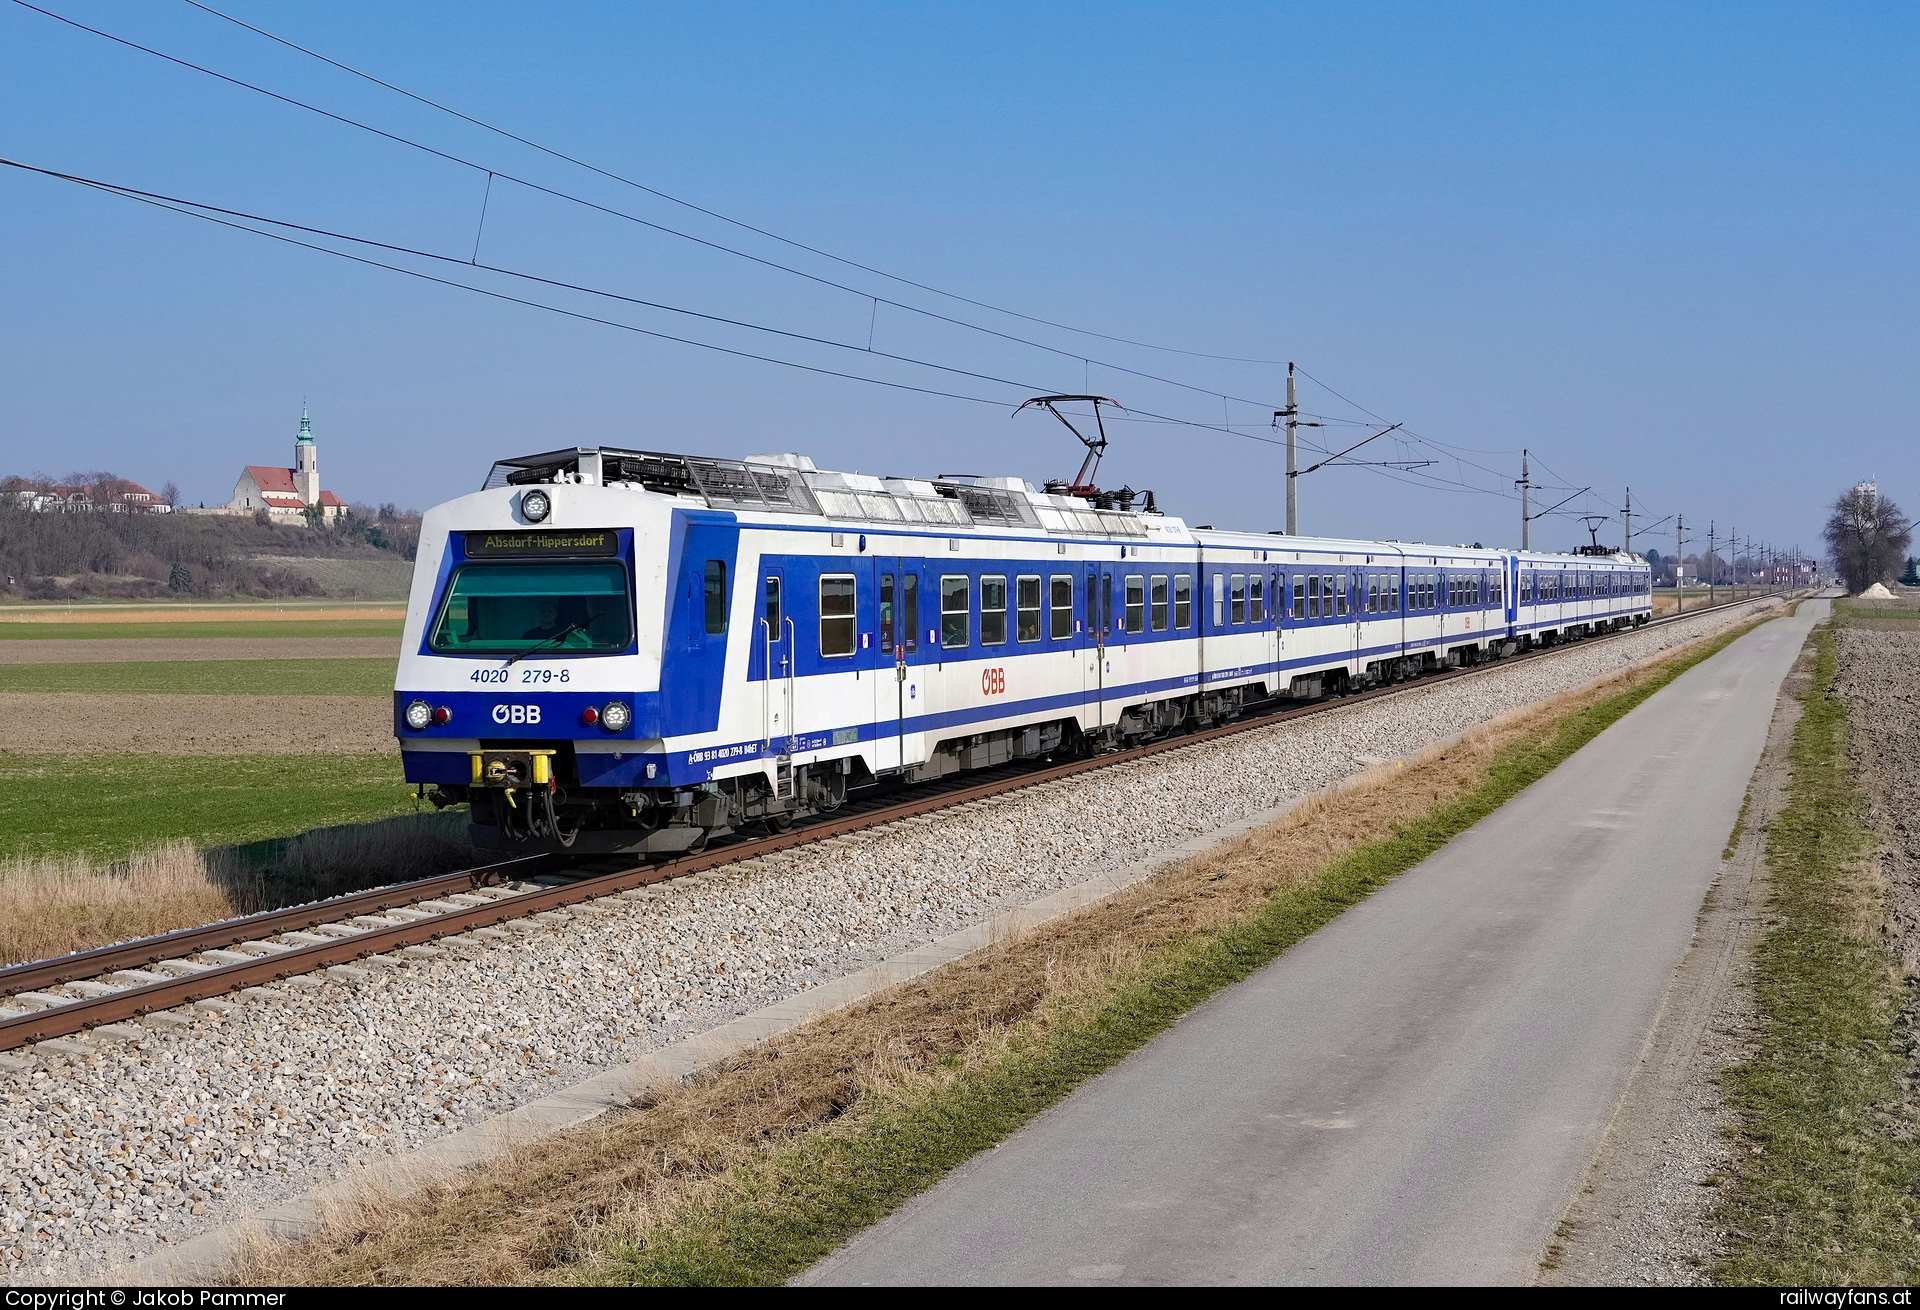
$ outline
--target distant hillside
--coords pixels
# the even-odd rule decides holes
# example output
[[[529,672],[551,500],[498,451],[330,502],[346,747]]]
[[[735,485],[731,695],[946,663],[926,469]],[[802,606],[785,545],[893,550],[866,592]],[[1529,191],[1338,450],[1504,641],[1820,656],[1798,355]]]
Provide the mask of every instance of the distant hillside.
[[[241,516],[186,513],[40,512],[0,502],[0,599],[55,600],[95,597],[136,598],[315,597],[394,598],[404,595],[418,541],[420,519],[415,513],[355,506],[346,517],[326,526],[275,524]]]

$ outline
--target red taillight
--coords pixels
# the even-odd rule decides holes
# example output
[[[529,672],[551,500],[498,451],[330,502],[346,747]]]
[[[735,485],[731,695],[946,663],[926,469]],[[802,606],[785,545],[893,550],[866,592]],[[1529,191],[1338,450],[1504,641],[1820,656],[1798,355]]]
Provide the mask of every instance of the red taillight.
[[[587,707],[581,713],[581,722],[583,726],[595,726],[599,721],[600,716],[598,710],[593,707]]]
[[[443,726],[450,721],[451,713],[449,708],[443,706],[433,709],[432,720],[434,724]]]

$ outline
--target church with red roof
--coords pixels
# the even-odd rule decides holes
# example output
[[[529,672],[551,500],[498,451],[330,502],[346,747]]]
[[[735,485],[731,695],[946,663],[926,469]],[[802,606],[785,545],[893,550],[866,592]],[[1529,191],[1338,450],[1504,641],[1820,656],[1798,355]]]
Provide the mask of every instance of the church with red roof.
[[[226,509],[232,512],[255,513],[264,509],[270,518],[280,520],[303,520],[313,510],[325,521],[345,516],[348,506],[334,492],[321,490],[317,465],[317,449],[307,410],[303,405],[295,447],[295,467],[245,466]]]

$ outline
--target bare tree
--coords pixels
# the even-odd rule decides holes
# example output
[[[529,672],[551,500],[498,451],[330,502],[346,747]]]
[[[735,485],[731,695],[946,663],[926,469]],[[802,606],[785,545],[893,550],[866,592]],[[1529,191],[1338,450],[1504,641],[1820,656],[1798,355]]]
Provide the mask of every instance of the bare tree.
[[[1912,540],[1911,523],[1892,500],[1880,494],[1872,483],[1860,483],[1837,499],[1823,532],[1834,566],[1851,594],[1857,594],[1877,582],[1892,581]]]
[[[178,487],[173,481],[167,481],[160,490],[160,499],[170,507],[178,507],[180,495]]]

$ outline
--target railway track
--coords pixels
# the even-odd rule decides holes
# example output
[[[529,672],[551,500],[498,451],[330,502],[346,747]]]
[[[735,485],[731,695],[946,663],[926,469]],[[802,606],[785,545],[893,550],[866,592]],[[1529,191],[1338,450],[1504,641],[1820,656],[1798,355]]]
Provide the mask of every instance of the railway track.
[[[567,906],[619,894],[642,894],[649,885],[1031,787],[1283,722],[1498,670],[1639,631],[1642,627],[1347,695],[1250,714],[1227,724],[1069,763],[1005,769],[900,799],[851,804],[842,811],[776,835],[740,839],[664,863],[582,871],[551,856],[530,856],[0,970],[0,1052],[97,1029],[114,1036],[114,1024],[324,970],[364,968],[358,961],[398,964],[392,953],[430,955],[434,941],[466,933],[484,940],[505,923],[558,912]],[[1753,604],[1749,599],[1653,620],[1651,627]]]

